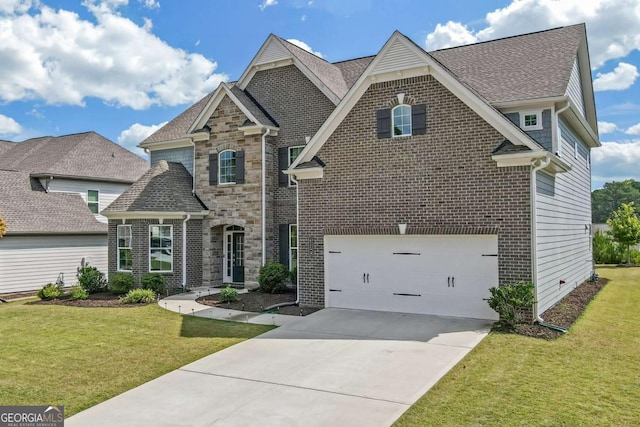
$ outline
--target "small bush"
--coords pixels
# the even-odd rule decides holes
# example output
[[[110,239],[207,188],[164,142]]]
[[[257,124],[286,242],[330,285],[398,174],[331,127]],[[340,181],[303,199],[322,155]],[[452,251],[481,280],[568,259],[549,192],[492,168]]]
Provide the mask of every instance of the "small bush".
[[[141,282],[142,288],[145,289],[151,290],[157,294],[161,294],[165,292],[166,288],[166,281],[164,277],[159,273],[147,273],[142,277]]]
[[[150,303],[156,300],[155,294],[152,290],[148,289],[133,289],[124,296],[120,298],[120,302],[124,304]]]
[[[266,293],[270,293],[274,294],[287,292],[287,282],[289,279],[289,273],[287,269],[283,264],[270,262],[260,268],[258,279],[260,290]]]
[[[105,289],[107,283],[104,274],[95,267],[91,266],[79,267],[77,275],[80,286],[84,289],[90,294],[102,291]]]
[[[87,291],[78,284],[76,284],[71,288],[70,295],[71,300],[84,300],[88,299],[89,295]]]
[[[110,275],[108,287],[109,291],[114,294],[125,294],[131,290],[135,287],[135,279],[132,273],[125,273],[121,272]]]
[[[491,295],[488,301],[489,306],[494,310],[499,313],[501,319],[509,326],[513,328],[515,325],[524,321],[523,312],[525,310],[531,309],[535,301],[534,285],[532,283],[520,282],[519,283],[496,287],[489,288]]]
[[[229,285],[227,285],[227,287],[221,290],[219,294],[219,298],[220,302],[226,303],[229,302],[235,302],[238,298],[238,292],[234,288]]]
[[[38,298],[43,300],[48,299],[55,299],[60,297],[64,295],[64,292],[62,283],[59,284],[49,283],[45,285],[37,293]]]
[[[623,263],[625,248],[614,241],[609,234],[598,231],[594,234],[593,241],[593,256],[595,264],[618,264]]]

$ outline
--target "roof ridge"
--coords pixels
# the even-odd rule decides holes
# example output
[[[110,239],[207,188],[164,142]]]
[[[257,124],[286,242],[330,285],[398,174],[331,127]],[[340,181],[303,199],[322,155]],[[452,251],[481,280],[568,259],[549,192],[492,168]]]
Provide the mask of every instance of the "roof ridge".
[[[349,59],[342,60],[333,62],[331,62],[332,65],[341,64],[347,62],[361,60],[367,58],[374,58],[378,55],[377,54],[374,54],[370,55],[366,55]]]
[[[293,46],[297,49],[320,60],[321,60],[328,64],[333,65],[333,64],[322,57],[319,56],[296,45],[296,44],[292,43],[285,39],[281,37],[274,34],[274,38],[275,37],[289,45]]]

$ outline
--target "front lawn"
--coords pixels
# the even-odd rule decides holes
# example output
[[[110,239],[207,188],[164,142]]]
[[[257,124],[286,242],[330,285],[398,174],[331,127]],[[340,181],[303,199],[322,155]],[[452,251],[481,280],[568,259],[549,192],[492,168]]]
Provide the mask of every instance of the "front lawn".
[[[0,305],[0,405],[64,405],[67,417],[200,358],[272,329],[272,327],[231,322],[226,322],[181,315],[164,310],[155,304],[132,308],[88,308],[53,305],[26,305],[23,301]]]
[[[564,337],[549,341],[510,334],[492,333],[398,420],[396,426],[525,425],[567,425],[640,425],[640,327],[640,268],[599,268],[600,276],[612,279],[587,308],[584,314]]]

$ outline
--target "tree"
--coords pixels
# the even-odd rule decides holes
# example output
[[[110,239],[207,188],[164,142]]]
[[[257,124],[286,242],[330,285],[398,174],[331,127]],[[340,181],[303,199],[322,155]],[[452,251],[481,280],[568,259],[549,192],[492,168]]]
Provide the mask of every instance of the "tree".
[[[617,242],[627,248],[627,264],[630,264],[630,246],[640,243],[640,219],[637,214],[633,202],[630,203],[624,203],[613,213],[613,217],[607,220],[607,224],[611,227],[610,234]]]
[[[7,226],[6,222],[3,218],[0,211],[0,238],[1,238],[5,235],[7,230]]]
[[[592,222],[597,223],[605,223],[607,219],[611,218],[612,214],[624,203],[628,203],[633,202],[636,207],[636,213],[640,215],[640,182],[630,179],[620,182],[615,182],[606,183],[603,188],[592,192]]]

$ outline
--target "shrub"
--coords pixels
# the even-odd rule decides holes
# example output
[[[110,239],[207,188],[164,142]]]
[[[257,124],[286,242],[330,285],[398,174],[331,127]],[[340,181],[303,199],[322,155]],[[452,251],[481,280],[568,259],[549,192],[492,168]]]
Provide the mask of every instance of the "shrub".
[[[37,293],[38,298],[43,300],[48,299],[53,299],[58,298],[64,295],[63,284],[61,283],[57,284],[51,283],[49,283],[45,285]]]
[[[149,303],[150,303],[156,300],[155,294],[152,290],[148,289],[134,289],[129,291],[126,295],[120,298],[120,302],[124,304]]]
[[[70,295],[71,300],[84,300],[88,299],[89,295],[87,291],[78,284],[76,284],[71,288]]]
[[[166,282],[164,277],[159,273],[147,273],[142,277],[141,282],[142,288],[150,290],[158,294],[162,294],[166,289]]]
[[[233,288],[229,285],[227,285],[227,287],[221,290],[219,294],[219,300],[224,303],[227,302],[234,302],[237,300],[238,296],[238,292]]]
[[[287,269],[283,264],[271,262],[266,264],[260,268],[258,279],[260,290],[266,293],[270,293],[274,294],[287,292],[287,282],[289,278],[289,273]]]
[[[135,279],[132,273],[126,273],[120,272],[122,273],[116,273],[110,276],[108,287],[109,291],[114,294],[125,294],[131,290],[135,287]]]
[[[597,231],[593,238],[593,256],[595,264],[619,264],[623,262],[624,254],[624,247],[613,240],[610,235]]]
[[[297,283],[297,267],[293,267],[289,273],[290,277],[291,284],[295,286]]]
[[[535,301],[534,285],[532,283],[520,282],[504,286],[494,287],[489,289],[491,296],[488,301],[489,306],[494,310],[499,313],[501,320],[505,321],[507,325],[513,328],[516,324],[524,322],[524,311],[532,308]]]
[[[77,275],[80,286],[84,289],[90,294],[102,291],[106,285],[106,280],[104,274],[95,267],[91,266],[79,267]]]

